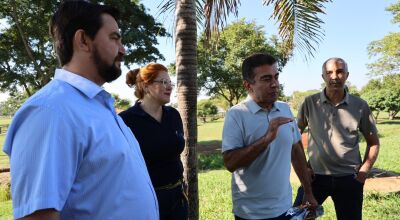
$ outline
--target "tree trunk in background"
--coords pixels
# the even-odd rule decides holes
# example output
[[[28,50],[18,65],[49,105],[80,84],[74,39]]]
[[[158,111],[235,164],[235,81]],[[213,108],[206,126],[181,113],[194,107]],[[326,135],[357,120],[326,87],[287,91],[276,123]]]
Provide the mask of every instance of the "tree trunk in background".
[[[176,61],[176,69],[178,89],[178,108],[182,118],[185,136],[185,148],[181,156],[184,168],[184,179],[188,186],[187,190],[189,202],[189,220],[199,220],[198,178],[197,173],[197,151],[196,147],[197,143],[197,72],[197,39],[196,6],[196,0],[176,0],[176,20],[175,39]]]

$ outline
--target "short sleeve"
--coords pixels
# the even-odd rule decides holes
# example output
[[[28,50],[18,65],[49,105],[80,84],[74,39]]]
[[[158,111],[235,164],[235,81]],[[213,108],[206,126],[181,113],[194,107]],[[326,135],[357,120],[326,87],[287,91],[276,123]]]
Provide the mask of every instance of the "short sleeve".
[[[235,110],[232,109],[227,112],[224,122],[222,138],[222,153],[226,151],[241,147],[245,146],[244,145],[242,126],[238,123],[239,117],[235,114]]]
[[[291,124],[293,128],[293,140],[294,140],[293,144],[294,144],[298,143],[301,139],[301,135],[297,126],[296,122],[294,121],[292,122],[291,123]]]
[[[378,132],[376,127],[374,118],[370,109],[367,103],[364,103],[364,105],[362,111],[362,115],[360,123],[360,130],[363,134],[365,136],[373,134],[377,134],[377,132]]]
[[[12,198],[14,213],[14,218],[21,218],[38,210],[52,208],[60,212],[65,203],[75,178],[79,163],[81,152],[78,147],[79,143],[75,142],[75,135],[82,135],[69,124],[65,120],[66,115],[47,107],[39,107],[26,107],[15,116],[8,132],[5,143],[5,150],[10,156]]]
[[[307,98],[306,98],[301,105],[298,111],[297,118],[297,125],[300,130],[304,130],[308,125],[308,119],[307,114],[308,116],[307,102]]]

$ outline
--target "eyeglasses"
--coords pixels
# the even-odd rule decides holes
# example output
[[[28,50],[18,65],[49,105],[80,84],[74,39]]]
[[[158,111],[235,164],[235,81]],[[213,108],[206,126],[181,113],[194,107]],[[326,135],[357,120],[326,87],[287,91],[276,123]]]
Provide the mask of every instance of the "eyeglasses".
[[[164,79],[160,79],[162,80],[154,80],[153,82],[162,84],[164,87],[164,88],[168,88],[168,86],[172,87],[173,89],[175,86],[175,84],[170,80]]]

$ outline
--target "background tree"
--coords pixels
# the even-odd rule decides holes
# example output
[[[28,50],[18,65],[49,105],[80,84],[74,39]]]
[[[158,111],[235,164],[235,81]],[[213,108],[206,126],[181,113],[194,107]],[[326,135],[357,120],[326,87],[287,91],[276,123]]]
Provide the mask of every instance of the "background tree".
[[[111,94],[114,98],[115,100],[114,105],[118,112],[121,111],[128,109],[131,105],[131,102],[127,99],[122,98],[117,94]]]
[[[383,78],[382,94],[385,98],[383,102],[383,106],[385,107],[385,111],[388,112],[389,116],[389,120],[393,120],[397,114],[400,110],[400,74],[395,74],[397,75],[388,75]]]
[[[0,2],[0,19],[5,19],[6,24],[4,29],[0,30],[0,91],[16,92],[22,88],[29,96],[49,82],[54,74],[54,70],[58,65],[53,49],[48,30],[48,21],[60,3],[56,0],[39,0],[35,1],[17,0],[4,0]],[[137,3],[139,1],[123,0],[106,0],[104,1],[92,1],[113,5],[121,10],[121,17],[120,26],[123,37],[124,44],[126,48],[125,65],[129,66],[132,63],[144,63],[164,58],[159,52],[155,46],[157,45],[156,36],[167,36],[167,33],[160,23],[156,23],[153,17],[146,13],[144,6]]]
[[[320,90],[309,90],[305,91],[294,91],[292,95],[292,97],[290,103],[291,107],[295,110],[298,111],[301,105],[306,97],[320,92]]]
[[[369,75],[374,76],[380,76],[390,74],[400,74],[400,32],[394,32],[385,36],[383,39],[371,42],[368,47],[368,52],[371,58],[376,56],[380,57],[376,61],[366,66],[369,68]],[[396,3],[392,5],[385,9],[390,12],[395,16],[392,22],[396,24],[400,24],[400,0]]]
[[[361,90],[361,97],[369,103],[371,110],[377,112],[374,116],[376,119],[379,114],[379,112],[383,111],[387,112],[390,120],[394,119],[397,114],[400,110],[400,73],[395,75],[389,75],[382,77],[384,78],[370,80],[366,86]]]
[[[13,116],[16,112],[26,100],[29,97],[25,94],[27,93],[19,92],[17,93],[11,94],[11,96],[7,98],[8,99],[0,103],[0,115],[5,116]]]
[[[247,93],[243,85],[241,66],[242,61],[248,56],[256,52],[264,52],[275,56],[278,60],[278,67],[280,71],[288,60],[287,54],[283,51],[279,51],[279,48],[283,48],[281,42],[274,36],[267,40],[262,26],[258,26],[255,22],[247,22],[243,19],[229,25],[222,31],[218,37],[215,35],[206,43],[205,33],[200,37],[197,44],[198,54],[198,90],[202,89],[208,96],[219,96],[223,98],[232,106],[236,104],[245,97]],[[210,47],[206,47],[207,43],[208,44],[214,45]]]
[[[383,39],[371,42],[367,48],[370,57],[379,57],[372,63],[367,65],[369,71],[369,75],[373,77],[378,77],[378,79],[371,80],[361,91],[363,98],[368,101],[372,109],[378,112],[377,115],[381,111],[386,111],[389,115],[389,119],[393,119],[400,110],[400,32],[394,32],[385,36]],[[385,9],[393,14],[394,18],[392,22],[396,24],[400,24],[400,1],[396,2]]]
[[[207,121],[207,117],[211,117],[210,118],[212,121],[214,118],[218,113],[218,107],[209,99],[205,99],[207,100],[202,100],[198,101],[197,108],[197,113],[198,117],[200,117],[204,123]]]
[[[367,101],[370,108],[373,113],[375,119],[376,121],[378,117],[380,112],[385,110],[385,108],[383,104],[385,98],[383,93],[380,91],[382,88],[382,82],[378,79],[372,79],[368,81],[368,83],[361,89],[360,93],[361,95],[360,97],[366,101]]]
[[[349,94],[359,97],[360,97],[360,92],[356,86],[352,84],[351,83],[350,81],[346,81],[346,86],[345,88],[348,93],[349,91]]]

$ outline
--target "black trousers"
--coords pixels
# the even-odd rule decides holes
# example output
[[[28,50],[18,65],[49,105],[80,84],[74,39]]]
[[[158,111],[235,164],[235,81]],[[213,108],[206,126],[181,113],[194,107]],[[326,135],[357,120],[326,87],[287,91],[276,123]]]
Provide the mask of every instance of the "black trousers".
[[[363,189],[364,184],[360,182],[355,179],[355,175],[350,175],[339,177],[335,177],[327,175],[315,175],[315,176],[312,182],[312,189],[314,196],[318,203],[318,204],[322,204],[330,195],[333,201],[336,213],[337,220],[361,220],[362,218]],[[301,204],[304,192],[303,188],[300,187],[293,206],[297,206]]]
[[[188,205],[187,200],[183,193],[183,189],[181,185],[171,189],[164,189],[156,190],[157,199],[158,199],[159,208],[160,216],[160,220],[188,220]]]

